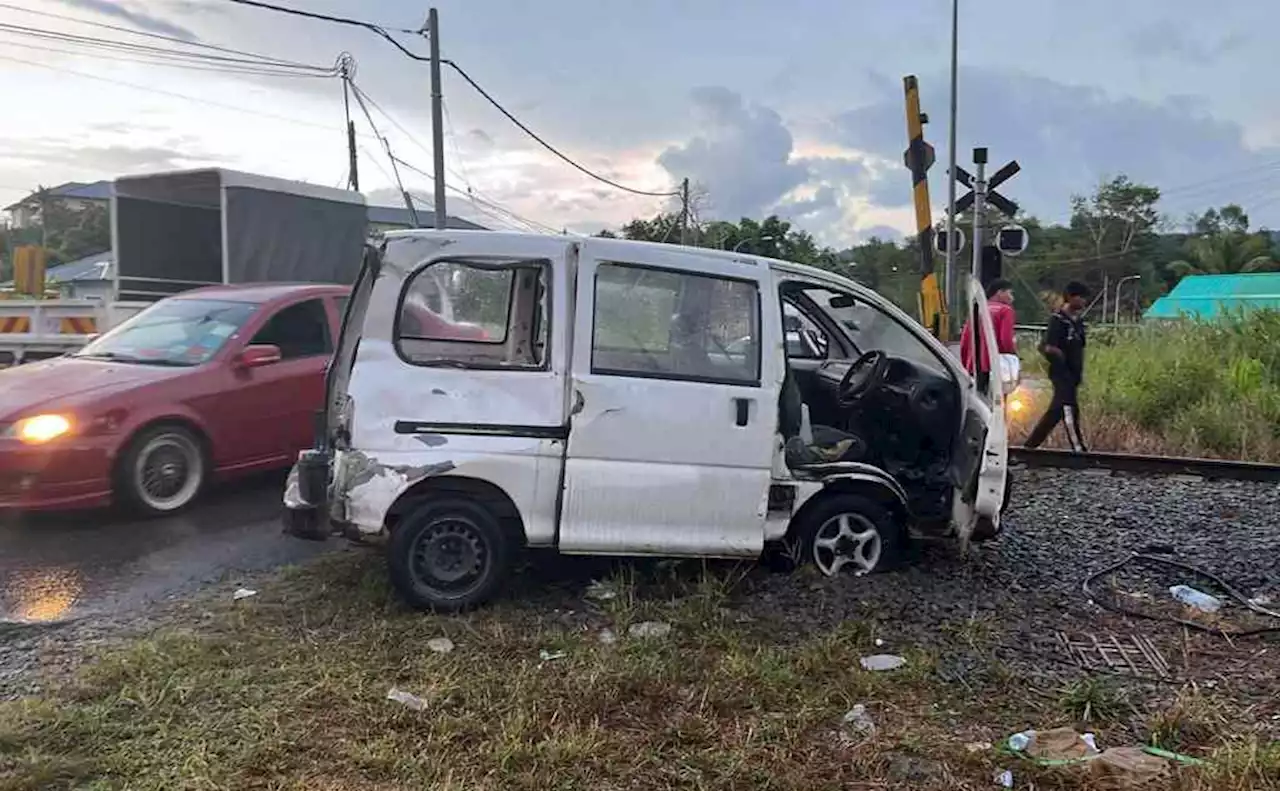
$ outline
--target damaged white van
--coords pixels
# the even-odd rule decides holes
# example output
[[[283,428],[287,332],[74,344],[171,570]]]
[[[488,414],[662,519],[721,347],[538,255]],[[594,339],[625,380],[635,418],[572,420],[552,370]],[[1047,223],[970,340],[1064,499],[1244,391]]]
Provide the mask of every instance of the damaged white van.
[[[954,539],[962,546],[997,534],[1006,495],[1007,453],[1000,386],[982,393],[954,356],[919,324],[874,292],[830,272],[748,254],[610,239],[424,229],[389,234],[379,248],[370,248],[346,310],[315,448],[301,454],[284,492],[286,532],[304,538],[385,533],[391,579],[403,598],[417,607],[453,612],[491,599],[524,546],[581,554],[751,558],[774,548],[829,575],[845,570],[868,574],[894,566],[913,535]],[[978,282],[970,280],[967,301],[989,349],[995,337]],[[451,306],[451,321],[423,319],[443,295]]]

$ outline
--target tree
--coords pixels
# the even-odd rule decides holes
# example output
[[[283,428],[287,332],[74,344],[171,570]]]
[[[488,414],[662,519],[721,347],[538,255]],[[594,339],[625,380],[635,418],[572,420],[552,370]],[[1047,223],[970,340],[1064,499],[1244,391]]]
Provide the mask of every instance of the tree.
[[[1210,209],[1190,222],[1194,234],[1185,241],[1181,258],[1170,263],[1167,269],[1178,277],[1196,274],[1231,274],[1278,270],[1280,266],[1273,257],[1271,239],[1267,233],[1249,233],[1249,217],[1238,205],[1230,204],[1219,209]]]

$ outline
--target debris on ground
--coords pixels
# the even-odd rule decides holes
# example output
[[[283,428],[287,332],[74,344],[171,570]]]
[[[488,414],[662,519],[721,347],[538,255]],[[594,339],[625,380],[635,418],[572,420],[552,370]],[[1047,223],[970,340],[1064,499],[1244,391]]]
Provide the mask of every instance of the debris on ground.
[[[1169,588],[1170,594],[1180,602],[1198,610],[1209,613],[1217,612],[1222,606],[1222,601],[1216,597],[1198,590],[1186,585],[1176,585]]]
[[[255,590],[244,588],[243,587],[237,589],[233,594],[233,600],[237,601],[257,595],[257,591]]]
[[[989,742],[971,742],[964,745],[967,752],[972,753],[977,753],[991,750],[994,746]]]
[[[900,656],[885,654],[879,654],[863,657],[860,661],[860,665],[864,670],[873,671],[889,671],[898,669],[906,664],[906,659]]]
[[[554,652],[544,649],[539,652],[540,661],[545,662],[555,661],[567,657],[567,651],[558,651]]]
[[[843,723],[856,733],[867,735],[874,734],[876,726],[871,717],[867,714],[865,704],[858,703],[843,716]]]
[[[670,632],[672,627],[669,623],[654,621],[647,621],[634,624],[628,629],[628,635],[634,638],[661,638],[667,636]]]
[[[618,639],[616,633],[612,629],[606,628],[601,630],[598,636],[599,642],[604,645],[612,645],[616,643]]]
[[[1012,789],[1014,786],[1014,780],[1012,772],[1006,769],[998,769],[993,778],[994,783],[1004,788]]]
[[[603,581],[595,580],[589,584],[585,593],[585,598],[601,601],[607,601],[617,598],[617,590],[612,584]]]
[[[436,653],[445,654],[453,652],[455,645],[452,640],[447,637],[438,637],[427,640],[427,644],[428,649]]]
[[[1118,789],[1132,789],[1148,787],[1154,782],[1165,779],[1169,773],[1169,762],[1163,758],[1147,753],[1143,748],[1129,747],[1117,747],[1106,750],[1090,762],[1090,768],[1094,776],[1098,778],[1103,788]]]
[[[405,706],[415,711],[424,711],[427,707],[427,702],[411,693],[400,690],[396,688],[391,688],[386,695],[386,699],[403,704]]]

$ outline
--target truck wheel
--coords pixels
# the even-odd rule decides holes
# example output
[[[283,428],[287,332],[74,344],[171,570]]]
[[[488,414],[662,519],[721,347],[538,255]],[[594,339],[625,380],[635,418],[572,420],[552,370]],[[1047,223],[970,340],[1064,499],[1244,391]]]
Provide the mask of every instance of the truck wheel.
[[[414,608],[439,612],[460,612],[486,603],[504,582],[515,557],[515,542],[490,510],[474,500],[452,498],[429,502],[404,517],[392,532],[387,547],[390,578],[397,592]]]
[[[824,575],[832,576],[848,568],[858,574],[876,573],[894,568],[902,561],[907,542],[905,526],[899,523],[891,511],[871,498],[855,494],[835,494],[820,502],[807,517],[800,533],[803,562],[812,562]]]
[[[207,477],[206,457],[201,441],[193,432],[180,426],[166,425],[145,430],[134,438],[121,458],[117,471],[116,491],[118,496],[134,510],[148,516],[171,514],[182,510],[194,502],[204,488]]]

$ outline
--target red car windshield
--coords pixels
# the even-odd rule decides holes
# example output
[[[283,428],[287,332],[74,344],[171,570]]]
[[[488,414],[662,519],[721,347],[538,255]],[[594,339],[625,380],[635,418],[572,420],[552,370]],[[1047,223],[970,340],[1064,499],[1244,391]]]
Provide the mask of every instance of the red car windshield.
[[[198,365],[212,358],[259,308],[255,303],[185,298],[163,300],[141,312],[78,351],[72,356],[154,365],[191,366]]]

